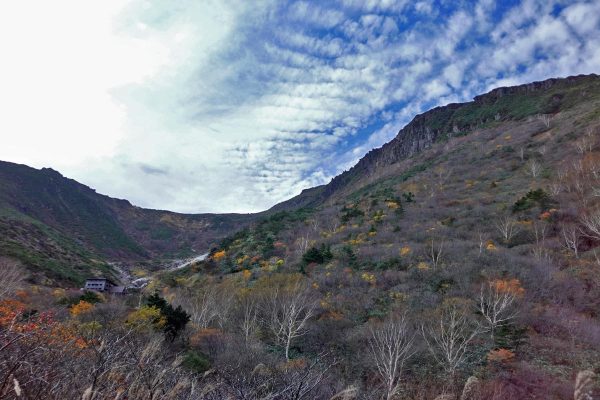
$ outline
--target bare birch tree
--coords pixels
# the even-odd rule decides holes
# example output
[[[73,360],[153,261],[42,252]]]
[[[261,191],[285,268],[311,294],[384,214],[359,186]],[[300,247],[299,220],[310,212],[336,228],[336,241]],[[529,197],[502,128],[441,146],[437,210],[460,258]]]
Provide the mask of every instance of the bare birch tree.
[[[498,230],[502,236],[506,243],[509,243],[514,236],[520,231],[518,224],[515,220],[508,216],[504,216],[495,221],[495,225]]]
[[[245,298],[241,305],[242,313],[242,317],[239,323],[240,328],[244,337],[245,342],[247,345],[258,328],[258,308],[256,302],[252,299]]]
[[[439,317],[427,326],[421,325],[421,331],[424,339],[429,350],[438,364],[443,367],[446,372],[450,377],[454,376],[456,371],[465,363],[468,350],[470,345],[473,340],[480,332],[480,328],[473,324],[465,310],[458,306],[454,305],[444,307]]]
[[[174,303],[183,307],[190,313],[190,321],[199,328],[204,329],[216,325],[222,329],[228,318],[232,303],[231,296],[214,286],[208,286],[202,292],[188,293],[181,293],[175,297]]]
[[[539,114],[538,117],[538,119],[542,121],[547,128],[549,128],[552,119],[552,115],[550,114]]]
[[[549,258],[549,253],[547,247],[546,249],[547,224],[543,223],[534,223],[533,227],[534,229],[535,243],[532,249],[532,253],[535,258],[539,261],[546,260]]]
[[[436,242],[433,238],[430,241],[430,245],[428,251],[428,255],[431,260],[433,268],[436,269],[441,266],[443,253],[444,253],[444,241],[443,239]]]
[[[371,336],[369,340],[370,351],[373,358],[379,375],[384,385],[384,399],[390,400],[399,392],[401,377],[405,363],[414,354],[413,345],[414,335],[410,334],[407,325],[406,318],[403,316],[398,319],[388,321],[379,328],[371,331]]]
[[[528,174],[532,176],[535,180],[540,174],[542,170],[542,165],[536,160],[532,158],[526,165],[527,170]]]
[[[290,288],[279,288],[275,289],[269,299],[267,312],[269,316],[270,320],[268,321],[270,330],[274,336],[277,343],[285,348],[285,357],[289,362],[289,352],[292,342],[297,338],[306,334],[306,323],[312,316],[314,312],[315,303],[311,298],[307,287],[299,281]]]
[[[580,234],[580,230],[576,226],[572,225],[564,225],[561,230],[561,243],[565,249],[566,249],[574,254],[575,258],[579,258],[579,254],[578,251],[581,239]]]
[[[478,311],[483,317],[493,339],[496,329],[512,320],[518,315],[518,311],[513,307],[517,299],[518,293],[508,288],[504,288],[500,281],[491,281],[484,284],[482,284],[478,301],[477,308]]]
[[[583,226],[581,230],[585,236],[600,240],[600,210],[596,210],[585,214],[581,216],[580,221]]]

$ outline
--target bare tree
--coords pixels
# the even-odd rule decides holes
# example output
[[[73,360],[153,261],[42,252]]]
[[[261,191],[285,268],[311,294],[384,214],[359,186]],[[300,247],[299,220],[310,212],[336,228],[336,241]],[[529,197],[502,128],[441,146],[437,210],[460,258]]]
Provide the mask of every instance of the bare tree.
[[[297,238],[296,243],[296,249],[299,255],[303,254],[308,250],[310,243],[309,233],[307,232],[303,235],[301,235]]]
[[[23,269],[19,263],[13,260],[6,258],[0,258],[0,300],[10,296],[17,290],[18,290],[25,281],[26,275]]]
[[[405,363],[414,353],[413,346],[414,335],[410,334],[405,317],[403,316],[398,319],[388,321],[377,329],[371,331],[371,336],[369,340],[369,344],[372,356],[379,375],[384,384],[384,398],[388,400],[392,399],[399,391],[402,372]]]
[[[438,167],[435,171],[435,182],[437,187],[440,192],[443,192],[445,188],[445,185],[452,173],[451,169],[444,168],[442,167]]]
[[[532,249],[532,253],[535,258],[539,261],[546,260],[549,258],[549,254],[548,250],[545,245],[546,241],[547,230],[548,226],[544,223],[534,223],[533,227],[534,229],[535,243]]]
[[[232,302],[231,297],[224,291],[214,286],[207,286],[203,291],[191,293],[180,293],[176,295],[174,303],[180,305],[190,313],[190,321],[199,328],[204,329],[218,324],[219,329],[223,327],[228,318]]]
[[[563,247],[574,254],[575,258],[579,258],[579,254],[578,251],[580,243],[580,230],[576,226],[572,225],[564,225],[561,230],[561,243]]]
[[[552,120],[552,115],[550,114],[539,114],[538,117],[538,119],[542,121],[547,128],[549,128],[551,120]]]
[[[536,160],[532,158],[527,164],[526,166],[528,174],[532,176],[534,179],[538,177],[542,170],[542,165]]]
[[[286,368],[281,375],[282,383],[281,387],[273,396],[274,399],[296,400],[309,399],[315,399],[314,393],[318,387],[327,377],[328,371],[337,364],[337,360],[325,361],[328,354],[322,353],[319,354],[305,366],[301,368]]]
[[[484,234],[480,231],[478,234],[479,253],[478,253],[480,257],[485,247],[485,242],[486,242]]]
[[[600,210],[595,210],[590,213],[586,213],[580,217],[580,221],[583,226],[582,232],[585,236],[600,240]]]
[[[548,187],[550,194],[553,194],[551,195],[555,196],[559,194],[563,191],[563,185],[559,182],[553,182],[555,183],[551,183]]]
[[[511,240],[520,230],[519,226],[515,220],[508,216],[505,216],[498,219],[495,223],[496,227],[501,234],[506,243],[509,243]]]
[[[428,255],[431,260],[433,268],[436,269],[441,266],[444,249],[444,241],[443,239],[437,242],[432,238],[430,241],[430,245],[428,251]]]
[[[497,281],[491,281],[486,284],[482,284],[478,301],[477,308],[478,312],[483,316],[492,338],[494,337],[495,330],[499,327],[509,322],[517,316],[518,311],[513,307],[517,299],[518,293],[511,289],[505,287]]]
[[[524,161],[524,147],[520,147],[519,154],[519,156],[522,162]]]
[[[456,305],[450,305],[444,307],[439,317],[427,326],[421,325],[421,331],[424,339],[429,350],[438,364],[443,367],[446,372],[450,377],[454,376],[456,371],[465,363],[468,349],[472,341],[480,332],[480,327],[476,325],[470,320],[467,312],[463,308]]]
[[[592,152],[594,145],[594,138],[586,133],[587,134],[574,142],[575,147],[578,152],[578,153],[583,154],[587,152]]]
[[[244,337],[245,343],[248,344],[253,335],[258,329],[258,308],[256,302],[252,299],[245,298],[241,306],[243,314],[242,313],[242,318],[239,324]]]
[[[278,288],[274,290],[268,302],[269,327],[275,338],[276,342],[284,347],[285,351],[285,357],[289,362],[289,351],[293,340],[306,334],[306,323],[312,316],[314,312],[315,303],[311,298],[307,287],[299,282],[288,288]]]

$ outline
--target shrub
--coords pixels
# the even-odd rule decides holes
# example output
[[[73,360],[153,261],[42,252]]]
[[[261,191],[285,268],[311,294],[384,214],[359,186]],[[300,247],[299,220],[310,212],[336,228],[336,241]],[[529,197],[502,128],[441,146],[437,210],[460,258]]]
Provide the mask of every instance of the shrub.
[[[329,245],[321,244],[320,248],[312,247],[302,256],[302,260],[304,264],[312,264],[310,263],[322,264],[327,262],[334,258]]]
[[[163,328],[165,335],[171,342],[175,340],[180,331],[182,331],[190,320],[190,315],[181,308],[181,306],[174,308],[163,298],[158,295],[158,293],[155,293],[146,300],[147,306],[157,308],[160,312],[161,316],[165,318],[165,323]]]
[[[182,365],[188,369],[196,373],[200,374],[205,372],[210,369],[211,365],[207,357],[203,354],[199,352],[193,350],[189,350],[184,354]]]
[[[537,190],[532,190],[515,202],[512,209],[513,212],[519,212],[528,210],[532,208],[537,205],[541,211],[545,211],[549,209],[555,202],[551,198],[543,189],[535,189]]]

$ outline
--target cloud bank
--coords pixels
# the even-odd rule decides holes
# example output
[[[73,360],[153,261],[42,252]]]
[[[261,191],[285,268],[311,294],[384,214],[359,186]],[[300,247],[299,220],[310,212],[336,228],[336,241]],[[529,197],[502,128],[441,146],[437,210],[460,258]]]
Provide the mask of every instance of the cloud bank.
[[[61,1],[32,16],[26,5],[0,5],[0,48],[6,49],[10,62],[0,66],[1,106],[6,117],[0,121],[0,158],[40,166],[50,166],[107,194],[128,199],[140,206],[188,212],[246,212],[263,210],[310,187],[324,183],[354,163],[369,150],[390,140],[415,114],[437,105],[467,100],[494,87],[581,73],[600,72],[600,4],[596,1],[545,1],[497,2],[489,0],[459,2],[439,1],[340,0],[329,2],[289,1],[238,2],[221,0],[167,2],[148,0],[127,2],[100,2],[94,10],[75,1]],[[27,15],[29,24],[17,17]],[[64,15],[79,15],[76,21]]]

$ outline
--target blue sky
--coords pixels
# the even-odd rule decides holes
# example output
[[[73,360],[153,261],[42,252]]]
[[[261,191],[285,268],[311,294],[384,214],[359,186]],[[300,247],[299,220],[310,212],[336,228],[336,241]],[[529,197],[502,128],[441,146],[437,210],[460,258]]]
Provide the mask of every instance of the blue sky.
[[[414,115],[437,105],[469,100],[491,88],[574,74],[600,72],[600,1],[418,1],[360,0],[302,1],[104,1],[82,6],[77,0],[51,2],[6,2],[0,6],[0,45],[9,61],[0,66],[0,103],[6,116],[0,122],[0,158],[39,167],[50,166],[104,193],[131,200],[135,205],[186,212],[247,212],[263,210],[310,187],[324,183],[353,164],[369,150],[389,141]],[[39,11],[32,16],[32,3]]]

